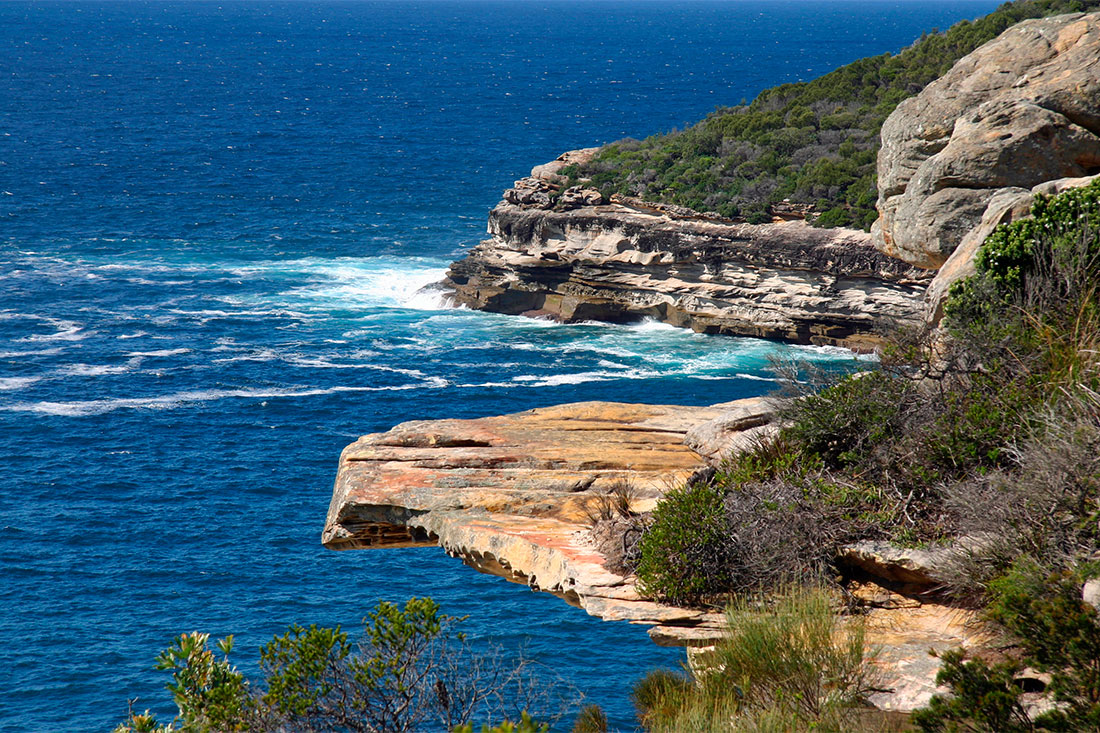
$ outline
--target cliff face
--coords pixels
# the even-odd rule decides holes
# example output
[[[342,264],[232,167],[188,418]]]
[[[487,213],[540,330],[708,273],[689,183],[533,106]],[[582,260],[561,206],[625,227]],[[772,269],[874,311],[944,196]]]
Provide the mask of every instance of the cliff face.
[[[1079,13],[1022,22],[957,62],[947,74],[927,86],[918,96],[903,101],[884,123],[878,166],[880,216],[874,227],[877,245],[886,253],[923,267],[941,267],[969,233],[981,224],[1010,219],[1018,201],[1046,182],[1086,177],[1100,173],[1100,13]]]
[[[568,209],[550,206],[548,178],[522,180],[489,215],[489,239],[452,266],[445,284],[454,289],[454,302],[473,308],[509,314],[541,315],[566,321],[597,320],[620,322],[648,317],[701,332],[762,337],[797,342],[867,348],[875,343],[875,327],[880,321],[917,322],[921,313],[921,300],[930,275],[876,251],[865,232],[843,229],[816,229],[799,220],[753,226],[624,199],[604,204],[595,190],[569,190],[562,195]],[[542,165],[535,172],[551,176]]]
[[[439,545],[474,568],[557,595],[601,618],[651,624],[653,638],[662,643],[683,643],[696,638],[712,638],[722,627],[722,614],[665,606],[642,599],[631,579],[613,571],[589,535],[590,515],[614,485],[625,480],[632,488],[631,507],[637,512],[650,511],[669,486],[681,484],[700,466],[699,456],[684,443],[686,434],[735,410],[739,420],[707,433],[720,441],[771,419],[775,406],[767,399],[757,398],[706,407],[639,405],[599,402],[573,404],[474,420],[436,420],[404,423],[385,433],[364,436],[344,449],[322,540],[330,549],[376,548]],[[705,436],[694,441],[695,446],[708,441]]]

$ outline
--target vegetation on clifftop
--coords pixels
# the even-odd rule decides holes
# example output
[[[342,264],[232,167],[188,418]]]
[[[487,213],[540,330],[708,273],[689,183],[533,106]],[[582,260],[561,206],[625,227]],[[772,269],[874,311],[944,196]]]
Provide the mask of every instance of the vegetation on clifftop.
[[[946,569],[945,593],[981,607],[1006,636],[999,659],[969,658],[961,651],[946,653],[938,681],[951,689],[911,720],[923,731],[1100,731],[1100,613],[1083,598],[1082,584],[1100,576],[1097,549],[1100,545],[1100,185],[1099,181],[1054,197],[1037,197],[1030,218],[1000,227],[984,242],[976,261],[976,274],[954,285],[945,306],[947,335],[900,334],[878,369],[805,391],[788,412],[786,427],[754,451],[732,457],[711,477],[677,490],[658,506],[640,542],[639,579],[648,593],[682,603],[721,604],[786,591],[794,584],[828,584],[837,576],[834,562],[841,544],[862,539],[885,539],[904,544],[952,542],[966,537],[968,550]],[[748,704],[740,692],[706,703],[728,719]],[[1043,699],[1020,681],[1026,667],[1047,677]],[[818,717],[767,730],[830,729]],[[783,714],[782,705],[748,710],[753,716]],[[706,546],[705,563],[682,548]],[[695,703],[676,705],[675,720]]]
[[[943,33],[929,33],[901,52],[860,59],[812,81],[782,85],[762,91],[750,104],[719,109],[688,129],[652,136],[641,141],[627,139],[604,146],[589,163],[562,170],[573,180],[588,178],[605,196],[620,193],[758,222],[767,220],[767,206],[783,200],[816,205],[818,225],[869,227],[876,217],[875,167],[881,125],[899,102],[920,92],[927,84],[946,73],[956,61],[1021,20],[1099,8],[1100,0],[1016,0],[977,20],[959,22]]]
[[[1094,550],[1100,540],[1100,181],[1052,198],[1038,197],[1031,218],[998,228],[984,244],[977,259],[977,274],[954,286],[945,305],[948,338],[932,341],[927,334],[898,334],[879,368],[812,389],[790,379],[803,393],[786,412],[787,423],[776,438],[728,460],[711,478],[672,492],[657,508],[640,542],[639,579],[652,595],[680,602],[702,603],[826,576],[839,545],[863,539],[885,539],[903,543],[930,543],[960,536],[985,537],[966,568],[960,568],[954,591],[962,597],[981,598],[992,580],[1023,554],[1050,569],[1070,565]]]

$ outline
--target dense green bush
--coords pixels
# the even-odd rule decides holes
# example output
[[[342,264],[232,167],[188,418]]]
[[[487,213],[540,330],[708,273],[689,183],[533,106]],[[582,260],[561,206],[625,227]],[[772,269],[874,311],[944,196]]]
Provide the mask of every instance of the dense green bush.
[[[678,603],[693,604],[707,601],[727,592],[731,586],[731,547],[724,506],[724,492],[708,482],[695,482],[669,492],[658,505],[640,543],[640,560],[636,570],[640,588],[643,593]]]
[[[625,140],[605,146],[590,163],[564,171],[574,179],[589,178],[605,194],[622,193],[759,222],[769,220],[764,212],[768,205],[785,199],[816,205],[822,226],[847,225],[866,228],[875,220],[875,166],[881,125],[896,105],[948,71],[955,61],[1023,19],[1100,7],[1100,0],[1019,0],[1006,4],[981,19],[959,22],[943,33],[929,33],[896,55],[886,54],[859,60],[812,81],[783,85],[762,91],[750,105],[719,109],[688,129],[650,137],[643,141]]]
[[[989,617],[1001,625],[1018,641],[1020,653],[1009,660],[990,665],[982,660],[968,660],[961,650],[945,654],[937,682],[949,686],[951,694],[934,696],[928,707],[915,713],[912,721],[927,733],[958,730],[1019,731],[1100,731],[1100,616],[1095,608],[1081,600],[1081,583],[1096,571],[1087,564],[1073,571],[1044,569],[1029,558],[1018,559],[1009,572],[991,584]],[[1019,677],[1025,667],[1050,674],[1050,682],[1045,692],[1049,703],[1041,712],[1027,703]]]

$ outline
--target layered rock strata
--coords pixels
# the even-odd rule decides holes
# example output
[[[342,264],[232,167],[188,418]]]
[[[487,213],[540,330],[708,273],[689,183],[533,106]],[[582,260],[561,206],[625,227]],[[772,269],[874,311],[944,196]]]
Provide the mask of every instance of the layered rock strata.
[[[773,399],[756,398],[703,407],[640,405],[599,402],[579,403],[481,419],[416,421],[401,424],[387,432],[364,436],[343,451],[322,541],[332,549],[440,546],[475,569],[554,594],[600,618],[648,625],[650,636],[659,644],[706,648],[724,632],[723,614],[650,602],[639,594],[632,576],[615,573],[590,537],[591,514],[610,490],[625,479],[633,489],[631,505],[635,512],[650,511],[664,492],[688,478],[702,466],[700,452],[709,456],[771,424],[778,406]],[[866,575],[849,589],[866,608],[867,640],[877,651],[884,692],[876,694],[875,705],[885,710],[910,710],[926,703],[934,689],[938,660],[928,653],[982,641],[971,614],[928,599],[927,593],[936,583],[931,554],[868,543],[847,549],[841,560]]]
[[[468,307],[502,313],[546,316],[568,322],[591,320],[620,322],[649,318],[701,332],[761,337],[808,344],[842,345],[864,350],[877,342],[876,327],[885,321],[915,323],[922,317],[921,299],[931,275],[876,252],[867,233],[846,229],[816,229],[799,220],[760,225],[730,222],[701,214],[663,211],[616,196],[616,202],[588,205],[599,193],[584,189],[567,191],[571,208],[549,207],[542,198],[549,195],[536,179],[521,180],[489,214],[488,239],[451,267],[445,284],[453,290],[454,302]]]
[[[985,221],[996,220],[1006,209],[1006,197],[1017,197],[1048,181],[1100,174],[1100,13],[1078,14],[1024,21],[957,62],[947,74],[927,86],[919,95],[903,101],[884,123],[878,164],[879,218],[872,231],[881,251],[921,267],[940,268],[969,233]]]
[[[331,549],[401,547],[439,545],[476,569],[555,594],[601,618],[650,624],[652,637],[660,643],[678,643],[715,637],[722,625],[721,614],[661,605],[643,599],[634,588],[633,579],[611,572],[588,536],[589,516],[601,495],[623,480],[633,489],[632,509],[649,512],[666,489],[684,482],[700,465],[699,456],[684,444],[685,433],[734,409],[747,421],[773,413],[771,401],[756,398],[706,407],[645,405],[593,402],[538,409],[512,415],[468,420],[439,420],[402,423],[388,432],[364,436],[344,449],[322,540]]]

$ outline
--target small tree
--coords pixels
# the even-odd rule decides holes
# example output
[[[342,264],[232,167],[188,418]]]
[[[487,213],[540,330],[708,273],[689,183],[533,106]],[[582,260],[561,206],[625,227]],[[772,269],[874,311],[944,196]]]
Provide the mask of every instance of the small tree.
[[[157,669],[174,671],[169,687],[180,713],[172,725],[161,726],[150,713],[131,714],[115,733],[169,733],[177,723],[184,731],[350,731],[356,733],[402,733],[415,730],[454,730],[477,716],[490,720],[520,719],[518,731],[527,731],[522,713],[533,708],[553,720],[576,700],[573,689],[537,673],[529,659],[506,665],[498,649],[475,651],[454,628],[462,619],[442,614],[439,605],[430,598],[412,598],[402,607],[383,601],[366,617],[364,635],[354,644],[340,628],[292,626],[261,649],[260,665],[265,675],[261,684],[251,685],[228,661],[232,637],[216,643],[223,656],[219,658],[208,647],[208,634],[182,634],[158,659]]]

